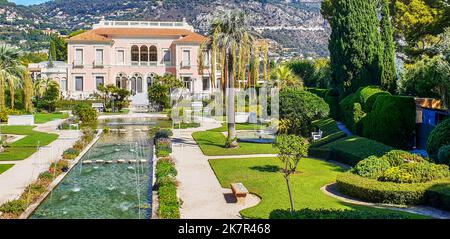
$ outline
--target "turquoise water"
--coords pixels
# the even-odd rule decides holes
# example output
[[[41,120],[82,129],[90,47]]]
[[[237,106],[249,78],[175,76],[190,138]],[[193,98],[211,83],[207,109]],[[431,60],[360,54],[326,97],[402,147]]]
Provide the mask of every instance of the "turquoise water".
[[[37,209],[30,218],[38,219],[42,218],[63,219],[139,219],[151,218],[151,188],[152,166],[150,160],[152,153],[150,140],[145,132],[134,132],[135,127],[124,126],[128,132],[119,134],[115,133],[104,134],[94,146],[80,160],[109,160],[116,161],[120,159],[147,159],[147,163],[131,164],[120,164],[116,163],[110,164],[91,165],[78,163]]]

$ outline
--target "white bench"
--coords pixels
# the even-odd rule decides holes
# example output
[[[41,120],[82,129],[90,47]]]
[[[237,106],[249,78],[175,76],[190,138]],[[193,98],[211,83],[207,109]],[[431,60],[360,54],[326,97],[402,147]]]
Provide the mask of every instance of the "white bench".
[[[104,107],[103,103],[92,103],[92,108],[96,109],[99,113],[100,112],[104,111]]]
[[[312,132],[311,134],[314,142],[315,141],[320,140],[322,138],[323,134],[323,133],[319,128],[319,131],[317,132]]]

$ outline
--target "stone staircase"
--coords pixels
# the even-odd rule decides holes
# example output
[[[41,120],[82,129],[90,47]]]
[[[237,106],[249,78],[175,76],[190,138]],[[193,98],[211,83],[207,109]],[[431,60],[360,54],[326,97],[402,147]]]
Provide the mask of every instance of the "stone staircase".
[[[131,110],[132,112],[141,113],[148,112],[149,108],[149,102],[148,97],[146,92],[144,93],[138,93],[133,96],[132,97],[131,106]]]

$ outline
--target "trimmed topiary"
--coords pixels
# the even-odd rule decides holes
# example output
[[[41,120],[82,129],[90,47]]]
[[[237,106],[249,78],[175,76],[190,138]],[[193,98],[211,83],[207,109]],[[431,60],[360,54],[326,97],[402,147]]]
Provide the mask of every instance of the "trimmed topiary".
[[[362,135],[366,137],[394,147],[404,149],[411,149],[413,142],[413,137],[415,128],[416,112],[416,107],[414,98],[410,97],[396,96],[378,96],[371,112],[367,114],[363,122],[363,128]]]
[[[422,204],[427,201],[427,196],[426,198],[427,191],[435,185],[450,183],[450,178],[445,178],[424,183],[404,183],[384,182],[373,179],[365,178],[350,172],[346,172],[338,175],[336,180],[338,189],[340,192],[352,197],[358,198],[366,201],[378,203],[398,204],[409,205]]]
[[[438,155],[438,159],[437,163],[441,164],[445,164],[449,166],[450,166],[450,145],[443,145],[439,150]]]
[[[405,163],[410,162],[420,162],[425,161],[425,159],[419,155],[410,153],[406,151],[400,150],[392,150],[382,156],[389,162],[389,164],[393,167],[398,166]]]
[[[450,145],[450,118],[445,120],[436,126],[431,133],[428,138],[427,145],[427,151],[431,158],[435,160],[437,160],[437,158],[438,152],[441,147],[445,145]]]
[[[385,171],[391,167],[388,161],[383,157],[379,158],[375,156],[371,156],[361,161],[353,168],[353,172],[358,175],[363,177],[376,179],[382,175]]]
[[[384,181],[400,183],[422,183],[444,178],[449,176],[449,170],[448,166],[444,165],[439,165],[427,162],[423,162],[413,163],[405,163],[399,166],[393,167],[385,171],[380,178],[381,181]]]

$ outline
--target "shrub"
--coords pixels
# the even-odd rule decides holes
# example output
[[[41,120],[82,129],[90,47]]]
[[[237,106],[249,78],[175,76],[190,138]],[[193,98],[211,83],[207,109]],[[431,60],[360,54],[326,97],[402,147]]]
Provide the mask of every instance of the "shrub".
[[[157,161],[155,174],[156,178],[158,194],[159,203],[158,212],[159,217],[163,219],[169,219],[180,218],[180,214],[179,209],[180,205],[180,201],[177,196],[177,183],[174,178],[177,174],[175,167],[174,161],[169,157],[165,157],[167,158],[162,158]]]
[[[438,158],[437,163],[441,164],[445,164],[450,166],[450,145],[443,145],[439,150],[438,154]]]
[[[46,181],[51,181],[54,177],[54,175],[48,171],[44,172],[43,172],[39,175],[38,179]]]
[[[379,158],[375,156],[371,156],[367,158],[357,163],[358,164],[354,167],[353,172],[358,175],[363,177],[376,179],[380,177],[386,170],[390,168],[390,165],[388,161],[384,158],[383,157]]]
[[[450,211],[450,184],[436,184],[427,190],[426,194],[427,204],[431,205],[431,206],[439,208]]]
[[[330,111],[329,116],[337,120],[341,119],[340,118],[340,114],[339,97],[339,91],[336,89],[331,89],[327,91],[324,98],[325,102],[329,105]]]
[[[17,199],[17,200],[8,201],[8,202],[0,206],[0,211],[4,213],[9,213],[17,215],[21,213],[26,210],[27,206],[27,204],[25,200],[21,199]]]
[[[167,150],[157,150],[156,155],[158,158],[162,157],[166,157],[170,155],[170,152]]]
[[[430,156],[432,159],[437,160],[437,155],[440,148],[445,145],[450,145],[450,118],[445,120],[436,126],[430,134],[427,141],[427,151]]]
[[[171,146],[172,144],[171,139],[167,138],[161,138],[156,141],[156,147],[155,147],[157,151],[162,150],[168,151],[170,153],[172,152],[172,148]]]
[[[378,96],[371,112],[367,114],[363,122],[363,127],[362,136],[373,139],[396,148],[408,149],[412,147],[413,141],[413,135],[415,130],[416,108],[415,101],[413,97],[393,96]]]
[[[83,103],[84,104],[79,104],[74,108],[73,113],[75,115],[81,120],[83,124],[92,124],[96,122],[98,117],[97,111],[90,105]]]
[[[59,100],[55,102],[56,109],[61,110],[73,110],[80,104],[92,105],[92,103],[104,103],[100,100]]]
[[[449,176],[449,170],[448,166],[444,165],[439,165],[427,162],[419,162],[417,163],[404,163],[399,166],[393,167],[385,171],[383,175],[380,180],[384,181],[400,183],[422,183],[447,177]]]
[[[407,218],[407,217],[395,212],[386,212],[380,213],[376,211],[370,210],[352,210],[344,209],[346,210],[338,209],[314,209],[307,208],[299,210],[293,212],[286,210],[278,209],[271,212],[269,218],[272,219],[398,219]]]
[[[299,134],[305,137],[309,137],[309,133],[313,130],[312,121],[320,119],[326,117],[329,113],[329,107],[327,103],[322,99],[316,95],[312,93],[302,90],[289,88],[285,88],[279,93],[280,111],[280,118],[289,120],[291,127],[288,128],[288,133]]]
[[[361,133],[362,125],[359,125],[359,132],[358,131],[358,124],[362,124],[359,122],[364,118],[366,113],[369,113],[372,109],[374,103],[378,97],[384,95],[388,95],[389,93],[382,90],[376,86],[368,86],[360,88],[354,93],[347,96],[339,102],[340,112],[340,117],[343,121],[346,126],[354,133]]]
[[[323,146],[320,148],[328,149],[331,151],[330,155],[330,159],[354,166],[360,161],[372,155],[379,156],[383,156],[387,152],[393,150],[393,148],[373,140],[357,136],[349,136],[330,143]]]
[[[73,144],[72,148],[79,151],[82,151],[86,145],[84,141],[81,139],[77,141],[76,141],[74,145]]]
[[[384,157],[389,163],[392,167],[398,166],[405,163],[410,162],[421,162],[426,160],[419,155],[410,153],[406,151],[400,150],[392,150],[382,156]]]
[[[365,178],[350,172],[346,172],[338,175],[336,180],[339,191],[349,196],[361,199],[366,201],[378,203],[399,204],[422,204],[426,202],[426,193],[427,189],[436,184],[443,183],[449,183],[450,179],[449,178],[423,183],[414,183],[408,184],[404,183],[384,182],[373,179]]]
[[[172,130],[168,129],[166,129],[160,128],[162,129],[158,129],[154,136],[154,139],[167,138],[171,137],[173,134]]]
[[[75,148],[70,148],[66,150],[63,153],[63,158],[66,159],[74,159],[80,154],[80,150],[74,149]]]

